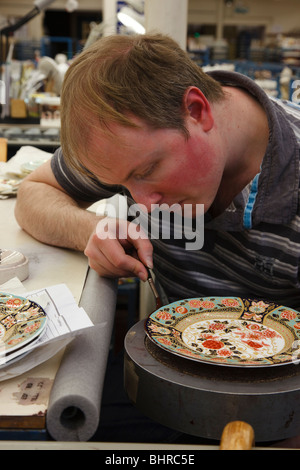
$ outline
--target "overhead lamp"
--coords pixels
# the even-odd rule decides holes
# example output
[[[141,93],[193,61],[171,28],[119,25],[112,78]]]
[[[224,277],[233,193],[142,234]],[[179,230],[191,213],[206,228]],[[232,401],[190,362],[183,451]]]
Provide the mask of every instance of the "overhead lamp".
[[[134,31],[136,33],[141,34],[145,34],[144,19],[144,15],[143,15],[132,9],[129,7],[125,6],[120,9],[120,10],[117,14],[118,20],[127,27]]]

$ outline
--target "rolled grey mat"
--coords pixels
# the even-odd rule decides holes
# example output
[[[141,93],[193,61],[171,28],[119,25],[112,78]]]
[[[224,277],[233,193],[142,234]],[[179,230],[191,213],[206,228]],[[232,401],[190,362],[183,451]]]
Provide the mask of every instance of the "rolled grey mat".
[[[46,420],[47,429],[54,440],[61,441],[88,441],[93,435],[97,429],[99,422],[103,386],[115,315],[117,291],[117,281],[99,277],[95,271],[89,269],[80,301],[80,306],[84,308],[94,324],[94,326],[78,336],[67,346],[60,366],[55,378],[50,397]]]

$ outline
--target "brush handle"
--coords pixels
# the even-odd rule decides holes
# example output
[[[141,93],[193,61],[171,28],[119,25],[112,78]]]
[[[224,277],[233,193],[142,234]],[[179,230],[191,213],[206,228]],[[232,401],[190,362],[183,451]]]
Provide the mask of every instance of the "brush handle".
[[[147,280],[152,279],[152,275],[150,270],[151,269],[146,266],[145,267],[146,268],[148,275]]]
[[[156,300],[156,309],[160,308],[162,305],[162,303],[156,288],[154,283],[150,269],[146,266],[144,267],[146,268],[148,275],[148,279],[147,277],[148,282]]]

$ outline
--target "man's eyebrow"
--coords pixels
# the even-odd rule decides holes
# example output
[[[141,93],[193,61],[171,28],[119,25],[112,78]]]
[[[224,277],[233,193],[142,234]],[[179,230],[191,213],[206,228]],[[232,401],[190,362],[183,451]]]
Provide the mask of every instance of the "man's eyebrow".
[[[96,179],[103,185],[109,187],[124,186],[124,183],[130,179],[136,170],[136,168],[135,168],[129,172],[127,176],[122,180],[124,181],[119,181],[116,183],[108,183],[102,180],[101,178],[102,177],[97,175]],[[106,167],[103,166],[106,170],[110,168]]]

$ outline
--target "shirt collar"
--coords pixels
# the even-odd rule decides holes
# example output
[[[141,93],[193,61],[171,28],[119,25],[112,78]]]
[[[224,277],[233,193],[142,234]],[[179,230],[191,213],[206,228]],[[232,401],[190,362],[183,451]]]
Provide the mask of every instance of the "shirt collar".
[[[299,150],[295,136],[284,109],[273,100],[251,79],[241,74],[224,71],[215,71],[208,73],[223,85],[243,88],[252,94],[261,104],[266,112],[270,129],[269,142],[261,167],[261,172],[254,179],[234,200],[225,212],[209,223],[210,228],[214,228],[220,224],[224,230],[240,230],[246,228],[251,228],[262,222],[280,224],[287,224],[297,214],[298,202],[299,170]]]

